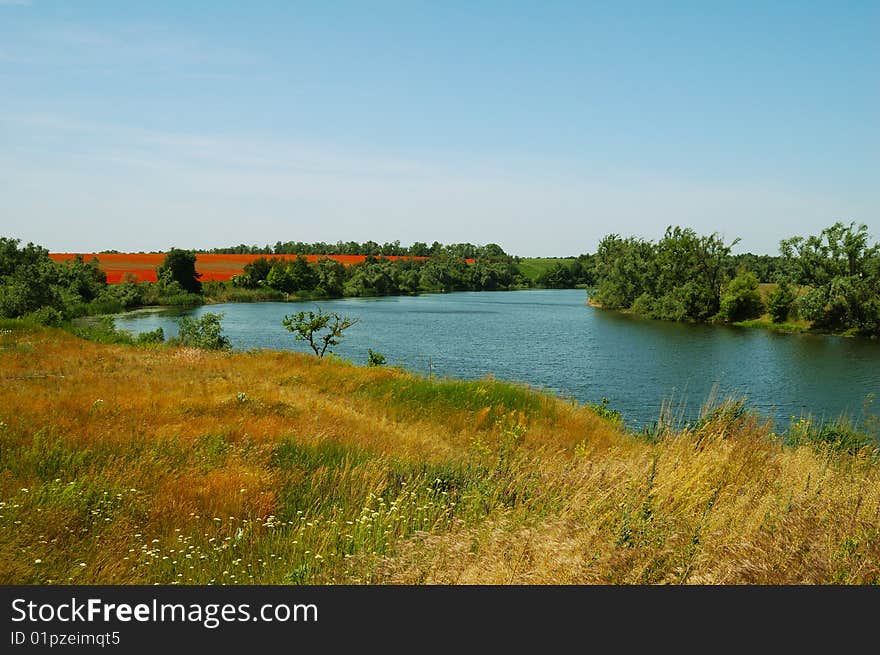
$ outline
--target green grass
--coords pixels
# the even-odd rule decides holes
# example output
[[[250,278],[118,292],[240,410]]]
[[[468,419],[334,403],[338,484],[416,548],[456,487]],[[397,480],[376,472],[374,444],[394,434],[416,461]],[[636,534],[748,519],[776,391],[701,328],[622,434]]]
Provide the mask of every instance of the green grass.
[[[260,302],[269,301],[278,302],[288,300],[289,294],[270,288],[248,289],[234,286],[227,282],[210,281],[203,284],[205,302],[212,303],[241,302]]]
[[[425,378],[407,374],[393,377],[366,385],[360,389],[360,393],[368,398],[381,400],[388,406],[404,410],[408,416],[430,417],[443,414],[453,410],[475,411],[488,408],[492,418],[498,418],[506,413],[517,411],[529,416],[552,416],[554,409],[551,396],[517,384],[489,379],[466,381],[449,379]]]
[[[804,322],[793,323],[793,322],[774,323],[769,317],[763,317],[761,318],[735,322],[731,324],[737,327],[765,329],[772,331],[791,334],[810,332],[810,327],[808,323]]]
[[[570,263],[573,259],[563,258],[551,258],[524,258],[516,264],[519,272],[534,283],[535,283],[541,274],[549,270],[557,263]]]
[[[590,409],[517,385],[488,379],[469,382],[418,377],[385,367],[364,367],[283,352],[220,353],[162,346],[143,348],[91,343],[57,329],[9,323],[0,339],[3,376],[19,380],[0,394],[0,584],[346,584],[369,583],[518,584],[663,583],[734,584],[877,583],[880,579],[880,476],[873,430],[801,420],[777,436],[739,405],[724,406],[693,425],[665,429],[649,442],[625,433],[607,401]]]

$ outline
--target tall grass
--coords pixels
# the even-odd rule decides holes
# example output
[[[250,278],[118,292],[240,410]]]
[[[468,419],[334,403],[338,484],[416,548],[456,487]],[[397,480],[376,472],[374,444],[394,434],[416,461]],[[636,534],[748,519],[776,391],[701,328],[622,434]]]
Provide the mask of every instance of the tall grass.
[[[605,405],[592,409],[491,379],[469,382],[430,380],[387,368],[360,368],[340,362],[278,352],[219,353],[163,346],[144,348],[89,342],[58,330],[9,322],[0,329],[0,583],[242,584],[423,583],[876,583],[880,577],[880,485],[875,444],[807,436],[827,433],[802,426],[799,438],[787,438],[736,403],[718,403],[693,424],[664,423],[649,440],[627,434]]]

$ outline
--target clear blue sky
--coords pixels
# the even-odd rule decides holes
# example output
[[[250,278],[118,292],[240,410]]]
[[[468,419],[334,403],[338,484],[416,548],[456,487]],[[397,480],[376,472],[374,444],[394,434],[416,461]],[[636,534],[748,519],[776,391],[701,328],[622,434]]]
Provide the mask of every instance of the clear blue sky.
[[[880,2],[302,2],[115,2],[44,0],[0,0],[0,234],[40,243],[54,251],[143,250],[299,240],[494,242],[517,255],[571,255],[592,250],[608,231],[657,238],[669,223],[743,239],[737,251],[775,253],[781,237],[815,232],[837,220],[864,222],[880,237]]]

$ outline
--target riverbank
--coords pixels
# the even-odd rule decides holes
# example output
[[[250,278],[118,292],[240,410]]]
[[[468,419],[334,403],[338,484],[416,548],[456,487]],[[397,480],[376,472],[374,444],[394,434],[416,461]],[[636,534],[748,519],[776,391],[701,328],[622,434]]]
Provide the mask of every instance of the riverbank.
[[[0,398],[0,582],[6,584],[524,583],[876,583],[880,578],[880,469],[868,449],[850,453],[830,445],[782,446],[761,422],[735,408],[710,413],[698,426],[657,434],[655,442],[635,437],[589,408],[501,381],[434,381],[391,368],[365,368],[288,352],[264,351],[221,353],[163,346],[127,347],[86,342],[60,330],[4,324],[0,336],[4,393]]]
[[[337,299],[315,303],[325,311],[360,319],[335,350],[341,357],[366,364],[369,350],[386,355],[389,362],[415,372],[470,379],[492,374],[502,379],[517,380],[595,405],[605,396],[634,430],[657,422],[666,404],[674,402],[675,414],[694,421],[704,401],[712,395],[739,397],[748,393],[749,403],[784,428],[793,417],[811,415],[831,421],[845,413],[860,423],[868,396],[880,394],[876,381],[877,342],[850,338],[844,347],[837,338],[776,338],[768,331],[646,320],[613,312],[596,311],[584,306],[582,290],[532,290],[501,293],[469,292],[398,297]],[[167,339],[176,336],[179,316],[198,317],[206,313],[221,313],[224,332],[238,351],[259,348],[301,350],[281,324],[283,319],[304,306],[285,303],[232,303],[182,311],[152,311],[121,315],[115,320],[118,328],[137,335],[162,329]]]
[[[759,329],[782,334],[810,334],[822,336],[837,336],[857,338],[876,339],[876,337],[861,335],[853,330],[832,331],[820,329],[815,327],[807,321],[799,320],[776,323],[766,313],[763,317],[754,319],[724,323],[707,322],[702,324],[708,325],[727,326],[752,329]],[[589,306],[599,310],[616,312],[621,314],[649,320],[659,320],[643,316],[629,309],[621,309],[607,310],[598,302],[589,297],[585,303]],[[697,324],[695,320],[686,322]]]
[[[787,334],[802,334],[809,333],[811,334],[841,336],[855,336],[857,335],[837,332],[823,332],[813,328],[807,321],[774,323],[768,316],[760,318],[730,323],[731,326],[755,329],[760,329]]]

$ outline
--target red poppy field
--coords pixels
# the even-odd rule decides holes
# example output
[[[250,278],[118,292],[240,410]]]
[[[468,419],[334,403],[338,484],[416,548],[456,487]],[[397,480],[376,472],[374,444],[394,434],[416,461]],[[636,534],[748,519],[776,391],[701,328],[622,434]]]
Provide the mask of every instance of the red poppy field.
[[[100,268],[107,274],[107,283],[114,284],[122,282],[124,274],[128,273],[136,277],[138,281],[157,282],[156,269],[165,259],[165,253],[128,253],[100,254],[88,253],[83,255],[84,261],[90,261],[93,256],[98,259]],[[196,270],[201,274],[201,281],[228,281],[232,276],[242,273],[245,265],[261,257],[269,259],[294,259],[298,255],[216,254],[196,254]],[[322,258],[329,258],[347,265],[361,263],[366,259],[366,255],[304,255],[311,264]],[[57,262],[72,260],[78,253],[50,253],[50,258]],[[427,257],[413,257],[385,256],[389,260],[404,259],[423,260]]]

